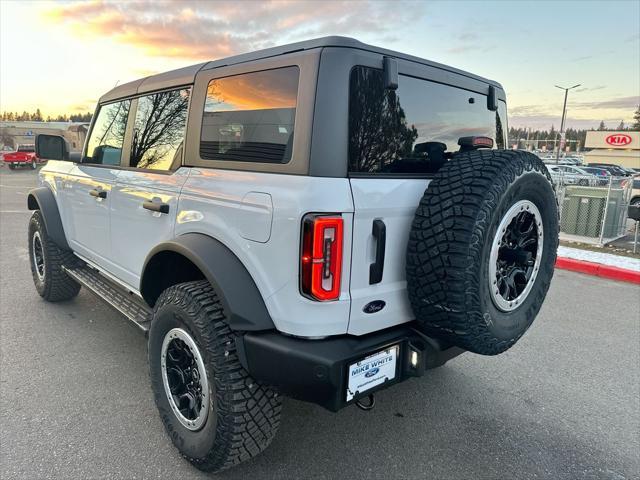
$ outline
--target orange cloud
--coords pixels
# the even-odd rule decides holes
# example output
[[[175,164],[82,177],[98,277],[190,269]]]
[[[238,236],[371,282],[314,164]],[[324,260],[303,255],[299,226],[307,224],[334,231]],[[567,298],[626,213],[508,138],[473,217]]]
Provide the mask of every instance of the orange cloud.
[[[334,34],[349,28],[353,33],[377,31],[382,33],[390,29],[391,25],[413,20],[420,15],[421,8],[413,3],[411,8],[401,8],[398,4],[391,11],[388,4],[372,0],[358,2],[338,1],[322,2],[312,1],[294,2],[278,0],[270,1],[227,1],[205,2],[200,1],[126,2],[95,1],[58,4],[45,10],[44,21],[68,27],[78,36],[109,37],[120,43],[139,48],[149,55],[164,57],[178,57],[197,60],[213,59],[271,46],[279,42],[326,34]]]
[[[105,7],[105,3],[99,0],[93,0],[95,1],[78,2],[62,5],[54,5],[44,11],[44,17],[51,20],[65,20],[77,18],[85,18],[92,15],[97,15],[103,12]]]
[[[227,56],[238,52],[232,46],[236,44],[242,45],[244,42],[235,41],[229,33],[215,33],[220,30],[209,19],[200,17],[192,8],[176,9],[176,13],[168,13],[145,15],[139,4],[130,4],[132,11],[124,11],[121,4],[112,4],[101,1],[95,1],[88,3],[80,3],[57,5],[45,12],[45,20],[54,23],[66,25],[78,36],[90,36],[109,37],[123,44],[131,45],[140,48],[146,53],[153,56],[178,57],[193,59],[206,59]],[[210,24],[211,30],[205,33],[202,28],[206,24]],[[152,5],[147,4],[153,13]]]
[[[81,113],[93,111],[93,110],[95,106],[96,102],[92,100],[85,100],[85,101],[71,105],[70,108],[71,112],[79,112]]]
[[[211,81],[207,89],[207,104],[231,107],[235,110],[249,110],[279,108],[292,108],[296,106],[297,84],[297,77],[292,77],[288,69],[279,69],[271,71],[254,73],[240,76],[234,76]],[[216,110],[221,108],[212,108]]]

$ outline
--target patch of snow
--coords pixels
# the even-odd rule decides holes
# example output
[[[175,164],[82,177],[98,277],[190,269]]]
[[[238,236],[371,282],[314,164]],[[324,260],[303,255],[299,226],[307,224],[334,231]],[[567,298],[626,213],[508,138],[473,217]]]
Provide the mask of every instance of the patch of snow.
[[[557,255],[560,257],[568,258],[607,265],[629,270],[640,272],[640,259],[638,259],[601,252],[597,252],[562,246],[559,245]]]

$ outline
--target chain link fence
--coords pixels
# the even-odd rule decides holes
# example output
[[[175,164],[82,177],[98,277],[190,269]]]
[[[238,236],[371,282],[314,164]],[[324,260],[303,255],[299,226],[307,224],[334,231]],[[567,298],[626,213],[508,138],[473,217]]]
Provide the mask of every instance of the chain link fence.
[[[625,236],[627,229],[627,209],[632,195],[632,179],[628,177],[585,175],[568,174],[551,172],[552,179],[556,189],[556,194],[560,211],[560,239],[569,241],[603,245]]]

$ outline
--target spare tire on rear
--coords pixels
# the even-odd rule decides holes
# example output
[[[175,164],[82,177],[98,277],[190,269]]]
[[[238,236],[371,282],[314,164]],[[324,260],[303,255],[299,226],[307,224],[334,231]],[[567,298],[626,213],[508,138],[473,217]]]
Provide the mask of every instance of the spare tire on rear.
[[[505,351],[515,344],[533,322],[543,302],[553,275],[558,239],[558,208],[549,173],[540,158],[527,152],[499,150],[478,150],[458,153],[440,169],[429,185],[416,211],[410,234],[407,255],[407,277],[409,298],[417,321],[426,334],[479,354],[494,355]]]

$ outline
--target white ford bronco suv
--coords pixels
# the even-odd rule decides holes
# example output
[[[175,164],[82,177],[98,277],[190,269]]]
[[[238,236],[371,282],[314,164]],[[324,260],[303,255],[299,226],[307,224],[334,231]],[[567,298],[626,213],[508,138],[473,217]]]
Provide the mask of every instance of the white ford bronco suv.
[[[40,186],[28,195],[30,263],[37,292],[48,301],[70,300],[85,286],[148,333],[148,357],[155,400],[168,435],[184,457],[203,470],[218,471],[245,461],[265,449],[276,434],[281,414],[281,394],[318,404],[334,412],[353,403],[365,409],[373,407],[373,392],[424,373],[465,351],[494,356],[512,347],[531,325],[543,302],[553,274],[558,235],[557,205],[547,169],[534,154],[505,150],[507,126],[505,93],[498,83],[447,66],[340,37],[327,37],[204,63],[119,85],[100,98],[82,154],[71,155],[63,137],[38,135],[37,154],[49,163],[39,172]]]

